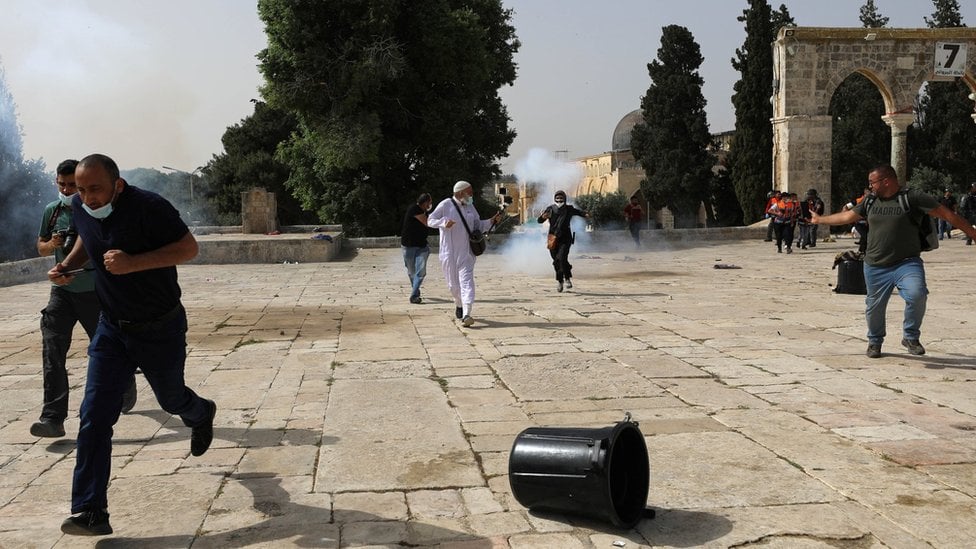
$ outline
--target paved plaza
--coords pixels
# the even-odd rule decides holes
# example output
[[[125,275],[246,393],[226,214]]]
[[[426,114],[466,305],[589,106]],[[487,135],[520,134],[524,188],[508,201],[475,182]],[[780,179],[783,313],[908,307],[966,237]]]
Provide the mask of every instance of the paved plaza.
[[[77,417],[86,367],[84,331],[77,327],[69,363],[72,392],[66,439],[37,439],[27,432],[41,405],[39,311],[47,301],[46,281],[0,288],[0,502],[0,547],[178,548],[277,547],[626,548],[657,547],[872,548],[976,548],[976,293],[972,288],[976,249],[957,238],[924,255],[931,294],[921,340],[929,353],[912,357],[899,345],[903,301],[892,297],[882,359],[866,359],[862,296],[835,294],[834,255],[853,246],[848,237],[788,255],[761,241],[650,243],[637,252],[630,243],[594,249],[574,248],[575,288],[557,294],[543,241],[507,252],[491,251],[477,261],[476,325],[460,327],[435,255],[431,256],[422,305],[408,304],[409,287],[398,249],[355,249],[332,262],[258,265],[194,265],[179,267],[189,323],[187,385],[218,404],[213,447],[201,458],[190,457],[188,427],[159,409],[144,378],[138,375],[139,401],[116,425],[109,503],[114,535],[98,538],[63,537],[58,526],[68,514]],[[657,514],[627,531],[586,518],[529,512],[511,496],[507,461],[516,434],[531,426],[605,427],[619,421],[630,411],[645,436],[651,468],[648,504]]]

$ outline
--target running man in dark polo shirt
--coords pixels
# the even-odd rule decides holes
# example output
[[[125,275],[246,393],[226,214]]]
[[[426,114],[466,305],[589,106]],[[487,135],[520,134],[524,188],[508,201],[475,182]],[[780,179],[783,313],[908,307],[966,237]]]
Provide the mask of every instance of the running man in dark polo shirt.
[[[175,266],[196,257],[199,246],[173,206],[157,194],[133,187],[120,177],[118,165],[108,156],[96,154],[81,159],[74,174],[78,192],[72,203],[78,241],[68,256],[47,273],[52,282],[65,285],[74,277],[69,272],[82,267],[91,257],[96,291],[103,311],[89,349],[89,365],[78,436],[71,502],[72,515],[62,523],[61,531],[76,535],[104,535],[112,533],[107,510],[107,489],[111,471],[112,435],[122,407],[122,394],[137,367],[141,369],[164,411],[179,416],[191,430],[191,455],[201,456],[211,445],[216,404],[200,397],[185,385],[184,372],[187,322]]]

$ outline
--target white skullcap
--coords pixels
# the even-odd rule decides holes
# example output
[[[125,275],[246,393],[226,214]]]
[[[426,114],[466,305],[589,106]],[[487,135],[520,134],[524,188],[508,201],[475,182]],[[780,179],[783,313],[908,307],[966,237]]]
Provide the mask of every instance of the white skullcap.
[[[458,181],[453,188],[453,192],[456,193],[460,192],[471,187],[470,183],[463,181]]]

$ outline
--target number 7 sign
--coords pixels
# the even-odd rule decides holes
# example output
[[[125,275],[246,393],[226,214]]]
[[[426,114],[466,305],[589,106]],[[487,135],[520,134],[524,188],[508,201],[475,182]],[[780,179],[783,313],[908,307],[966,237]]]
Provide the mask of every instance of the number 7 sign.
[[[959,43],[937,42],[935,50],[935,59],[934,76],[960,77],[964,76],[967,58],[967,43]]]

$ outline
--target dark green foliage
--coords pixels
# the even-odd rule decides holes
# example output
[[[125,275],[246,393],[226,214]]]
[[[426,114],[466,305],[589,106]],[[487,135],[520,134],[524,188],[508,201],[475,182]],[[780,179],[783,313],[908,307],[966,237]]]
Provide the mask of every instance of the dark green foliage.
[[[766,192],[772,188],[772,106],[770,102],[773,64],[771,46],[779,26],[795,23],[784,5],[774,14],[765,0],[749,0],[749,7],[738,20],[745,23],[746,38],[742,47],[737,49],[731,65],[742,75],[734,85],[733,104],[735,108],[736,120],[735,134],[731,142],[729,157],[731,177],[743,214],[743,220],[747,225],[762,219]]]
[[[931,168],[922,166],[915,169],[907,184],[910,187],[933,195],[938,197],[942,197],[945,189],[952,187],[952,181],[950,177]]]
[[[625,226],[623,212],[625,205],[629,202],[629,198],[619,191],[605,194],[595,193],[575,196],[575,203],[576,207],[589,213],[590,217],[588,222],[595,227],[606,229],[619,229]]]
[[[54,185],[54,176],[45,173],[45,162],[39,159],[24,160],[21,130],[17,121],[16,108],[12,95],[8,89],[3,70],[0,66],[0,218],[3,222],[3,237],[0,241],[0,261],[20,260],[37,256],[36,245],[42,214],[46,204],[57,198],[57,189]]]
[[[253,114],[234,126],[229,127],[222,138],[224,154],[215,155],[203,170],[208,182],[208,190],[202,193],[217,212],[217,219],[224,224],[241,224],[241,194],[256,186],[275,193],[280,225],[316,224],[318,220],[314,212],[304,211],[300,202],[285,186],[289,173],[289,166],[275,158],[277,147],[288,140],[298,127],[296,118],[287,112],[273,108],[260,101],[255,101]]]
[[[727,227],[732,226],[739,226],[743,224],[743,213],[735,192],[734,186],[728,170],[724,166],[712,177],[709,195],[714,219],[709,219],[709,226]]]
[[[657,52],[657,58],[648,64],[648,72],[652,82],[641,102],[644,120],[634,126],[631,143],[633,154],[648,176],[640,186],[651,208],[668,207],[674,216],[676,228],[693,228],[697,226],[697,215],[709,185],[714,158],[708,151],[711,139],[704,109],[706,103],[701,90],[703,82],[698,70],[703,60],[699,46],[688,29],[674,24],[662,28],[661,46]]]
[[[916,107],[917,122],[910,133],[909,154],[912,171],[923,166],[931,168],[936,172],[950,176],[951,186],[958,191],[966,190],[972,178],[973,166],[976,166],[976,127],[971,116],[973,112],[973,102],[967,98],[971,91],[961,78],[950,82],[929,81],[921,94]],[[935,11],[930,18],[926,17],[925,22],[932,28],[964,27],[957,0],[933,0]]]
[[[278,159],[291,170],[286,186],[305,208],[316,212],[323,222],[342,223],[348,233],[355,235],[396,234],[404,211],[420,192],[430,192],[437,200],[449,194],[456,179],[471,181],[476,193],[499,172],[496,160],[506,154],[515,134],[508,126],[508,114],[498,95],[499,88],[515,81],[514,56],[519,46],[510,22],[511,10],[503,9],[500,0],[420,0],[408,3],[389,0],[333,0],[327,1],[259,0],[258,7],[268,35],[268,48],[258,55],[266,83],[262,91],[269,105],[295,115],[298,129],[279,149]]]
[[[874,0],[866,0],[865,4],[860,9],[860,14],[859,18],[864,28],[879,28],[884,27],[888,24],[889,18],[881,15],[876,6]]]

